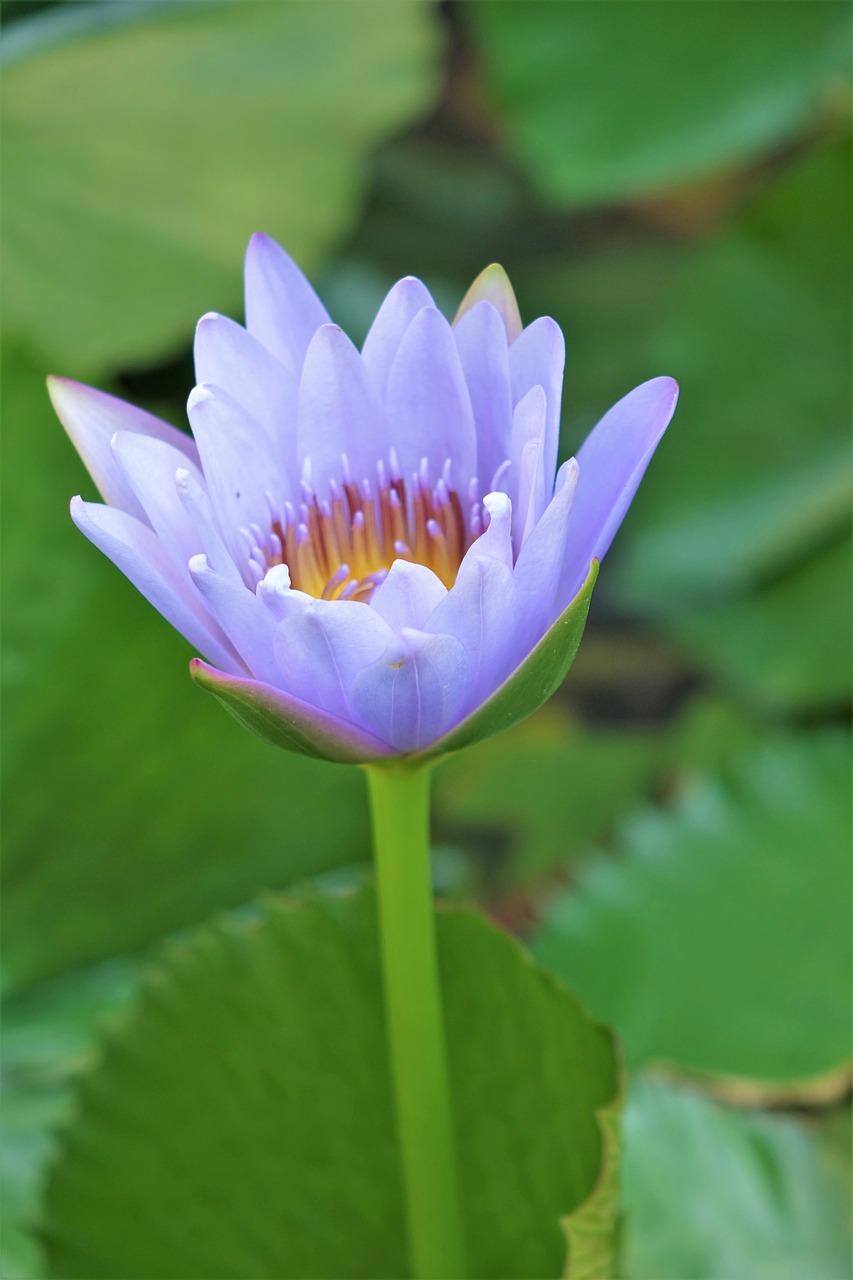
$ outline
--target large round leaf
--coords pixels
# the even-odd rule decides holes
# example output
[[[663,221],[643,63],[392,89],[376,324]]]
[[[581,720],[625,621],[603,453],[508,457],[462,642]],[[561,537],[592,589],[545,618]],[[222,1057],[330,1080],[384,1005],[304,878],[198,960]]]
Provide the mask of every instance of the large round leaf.
[[[772,2],[757,5],[694,0],[688,5],[618,0],[603,5],[590,0],[559,4],[534,0],[524,5],[482,0],[466,9],[482,44],[488,80],[517,154],[544,194],[561,203],[584,204],[621,198],[696,179],[745,160],[797,132],[818,115],[847,67],[846,10],[839,4]]]
[[[65,6],[34,17],[9,33],[4,88],[4,324],[38,343],[62,372],[147,360],[185,339],[203,310],[239,307],[240,258],[251,232],[261,229],[280,238],[305,267],[313,269],[358,213],[368,148],[426,108],[437,85],[437,30],[431,10],[416,0],[398,0],[378,7],[367,0],[293,0],[289,3],[213,3],[79,6],[78,22],[69,21]]]
[[[719,1280],[747,1277],[751,1280],[848,1280],[850,1273],[849,1189],[833,1168],[819,1134],[786,1118],[741,1113],[695,1095],[639,1080],[630,1088],[625,1117],[625,1156],[622,1178],[626,1225],[622,1267],[629,1280],[682,1280],[686,1277]]]
[[[68,1277],[269,1278],[409,1275],[385,1046],[373,896],[364,892],[356,897],[267,902],[254,922],[208,928],[174,951],[145,991],[134,1018],[108,1043],[102,1065],[87,1081],[48,1192],[48,1228],[53,1272]],[[566,1250],[559,1219],[581,1208],[596,1186],[603,1154],[598,1112],[612,1110],[618,1083],[610,1035],[588,1019],[564,988],[530,963],[518,945],[472,912],[450,912],[439,915],[439,948],[471,1276],[540,1277],[560,1275]]]
[[[650,812],[626,826],[620,860],[599,861],[588,868],[575,889],[554,903],[534,942],[534,953],[572,985],[594,1013],[611,1021],[623,1039],[629,1064],[667,1064],[713,1076],[743,1096],[787,1096],[843,1090],[850,1059],[851,1034],[850,945],[851,941],[850,790],[849,753],[843,740],[830,735],[744,756],[736,762],[737,786],[708,783],[690,788],[671,811]]]

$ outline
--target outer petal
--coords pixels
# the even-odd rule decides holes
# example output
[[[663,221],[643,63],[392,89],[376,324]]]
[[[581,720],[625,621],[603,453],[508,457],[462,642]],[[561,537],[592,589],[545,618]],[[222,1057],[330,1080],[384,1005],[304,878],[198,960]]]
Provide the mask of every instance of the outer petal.
[[[325,308],[301,271],[280,246],[265,234],[257,233],[250,239],[245,262],[245,295],[246,327],[272,354],[298,377],[309,341],[318,328],[331,320]]]
[[[392,565],[387,576],[371,597],[370,605],[387,623],[397,633],[404,628],[422,628],[425,621],[447,595],[447,589],[437,576],[426,566],[397,559]]]
[[[478,476],[482,487],[490,487],[499,469],[510,456],[510,439],[512,419],[512,404],[507,337],[501,316],[490,302],[482,301],[464,314],[455,326],[454,334],[472,405],[477,435],[477,458]]]
[[[393,756],[393,749],[368,732],[305,703],[292,695],[259,681],[228,675],[196,659],[190,663],[190,672],[195,681],[216,696],[237,720],[272,744],[307,755],[338,762],[361,763]]]
[[[565,343],[561,330],[554,320],[543,316],[527,327],[511,347],[509,355],[514,404],[519,402],[532,386],[540,385],[544,389],[548,407],[543,462],[544,474],[548,485],[555,472],[559,441],[561,404],[565,355]]]
[[[544,511],[547,493],[551,487],[546,478],[545,457],[548,415],[547,399],[543,388],[537,385],[531,388],[517,405],[514,412],[510,456],[512,464],[510,489],[514,496],[514,544],[517,553]]]
[[[115,508],[84,502],[77,496],[71,503],[71,515],[76,525],[128,578],[140,592],[192,645],[225,670],[234,673],[242,672],[242,665],[225,637],[189,584],[181,576],[153,531],[132,516]]]
[[[198,464],[198,452],[192,438],[167,423],[111,395],[68,379],[51,376],[47,380],[48,390],[55,410],[105,501],[145,521],[143,509],[111,451],[110,442],[117,430],[140,433],[168,443],[194,464]]]
[[[360,722],[401,752],[415,751],[427,746],[454,724],[460,713],[470,686],[468,664],[464,648],[456,638],[448,635],[430,635],[406,628],[388,647],[379,659],[355,675],[350,693],[351,705]]]
[[[202,482],[201,474],[182,453],[163,441],[137,433],[120,431],[113,437],[112,449],[122,471],[145,512],[146,518],[182,575],[188,575],[188,562],[203,546],[200,536],[179,496],[176,481],[178,471],[190,472],[198,485]]]
[[[418,278],[408,276],[397,282],[389,292],[379,309],[363,345],[362,357],[369,376],[379,396],[384,399],[391,366],[407,328],[420,309],[435,306],[429,291]]]
[[[505,329],[508,342],[512,343],[522,331],[522,323],[515,295],[508,276],[501,265],[494,263],[483,270],[470,287],[458,309],[454,322],[454,326],[459,324],[464,316],[483,301],[487,301],[498,311]]]
[[[187,468],[181,468],[175,474],[175,485],[179,498],[199,536],[200,544],[212,568],[221,575],[228,577],[237,583],[242,583],[243,579],[237,566],[219,531],[209,497],[204,487]]]
[[[297,422],[297,447],[300,466],[310,457],[313,485],[321,494],[328,479],[341,477],[341,458],[346,455],[353,481],[375,477],[377,460],[387,456],[391,438],[383,407],[368,377],[359,353],[339,327],[325,324],[315,334],[309,345],[299,388]]]
[[[562,596],[560,587],[573,505],[579,486],[579,467],[575,459],[570,459],[560,468],[553,498],[522,548],[516,563],[514,578],[517,600],[520,643],[524,650],[536,643],[557,614],[569,601]]]
[[[476,542],[462,562],[454,586],[432,614],[423,629],[429,633],[452,635],[464,646],[468,661],[468,688],[460,709],[464,715],[478,705],[505,677],[512,665],[511,657],[515,652],[517,662],[525,655],[517,653],[514,582],[510,568],[494,557],[475,555]]]
[[[404,476],[408,477],[418,470],[422,458],[427,457],[440,468],[448,458],[452,466],[452,483],[465,495],[471,479],[476,475],[476,435],[470,399],[452,331],[443,316],[435,308],[425,307],[418,313],[406,332],[390,371],[386,404],[388,418],[394,425],[394,441]]]
[[[275,682],[278,673],[273,650],[273,634],[278,621],[250,588],[213,571],[204,555],[196,555],[188,565],[193,581],[251,674],[258,679],[271,683]]]
[[[350,686],[357,672],[377,659],[393,636],[390,628],[368,605],[359,602],[318,600],[279,625],[274,636],[274,647],[280,674],[278,684],[307,702],[344,719],[351,719],[348,697]]]
[[[197,386],[189,397],[188,411],[201,457],[211,503],[225,542],[238,563],[246,558],[247,550],[240,545],[239,530],[255,522],[263,529],[269,527],[270,517],[266,493],[284,494],[288,492],[284,465],[263,429],[223,390],[214,386]]]
[[[678,395],[678,384],[669,377],[659,377],[642,384],[614,405],[593,430],[578,454],[581,478],[573,509],[559,591],[561,602],[567,602],[584,580],[592,557],[602,559],[627,511],[652,455],[674,412]]]
[[[294,488],[298,485],[299,476],[296,457],[296,412],[298,381],[267,349],[241,326],[224,316],[209,312],[199,322],[196,329],[194,350],[197,383],[220,386],[263,427],[274,446],[280,453]]]

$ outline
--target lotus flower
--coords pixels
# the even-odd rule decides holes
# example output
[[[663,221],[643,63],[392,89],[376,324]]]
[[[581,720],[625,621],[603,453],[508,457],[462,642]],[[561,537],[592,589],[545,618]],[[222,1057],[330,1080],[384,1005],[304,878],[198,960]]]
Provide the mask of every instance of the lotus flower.
[[[74,522],[206,660],[193,659],[191,673],[251,728],[280,745],[335,760],[361,762],[437,755],[494,732],[535,709],[562,679],[580,640],[594,577],[674,409],[678,387],[669,377],[646,382],[609,410],[574,458],[556,470],[564,357],[564,339],[555,321],[542,317],[523,329],[511,285],[501,267],[491,266],[472,284],[451,327],[419,279],[404,277],[386,295],[360,353],[330,318],[305,277],[276,242],[257,234],[250,243],[245,264],[246,326],[214,313],[200,319],[195,338],[196,385],[187,408],[194,438],[110,395],[58,377],[48,380],[54,405],[107,505],[72,499]]]

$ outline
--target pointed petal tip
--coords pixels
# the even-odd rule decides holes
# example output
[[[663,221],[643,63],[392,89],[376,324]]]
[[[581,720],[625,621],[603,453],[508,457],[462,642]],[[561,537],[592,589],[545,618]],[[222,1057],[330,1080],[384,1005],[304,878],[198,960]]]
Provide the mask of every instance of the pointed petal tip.
[[[188,397],[187,405],[188,411],[205,402],[215,400],[216,398],[214,385],[209,383],[201,383],[194,386]]]
[[[492,263],[477,276],[465,295],[454,318],[454,325],[479,302],[486,301],[493,305],[500,314],[507,332],[507,338],[510,343],[522,332],[523,326],[515,294],[507,272],[499,263]]]

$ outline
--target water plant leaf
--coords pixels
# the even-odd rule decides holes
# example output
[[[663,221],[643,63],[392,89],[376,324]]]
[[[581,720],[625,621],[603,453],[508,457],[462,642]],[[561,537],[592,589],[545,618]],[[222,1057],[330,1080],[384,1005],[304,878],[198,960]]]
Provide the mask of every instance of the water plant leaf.
[[[688,7],[619,1],[602,6],[590,0],[558,5],[535,0],[522,6],[484,0],[465,11],[481,46],[488,88],[502,116],[511,147],[545,197],[563,205],[586,205],[622,199],[694,181],[741,163],[796,134],[832,106],[834,90],[845,82],[848,15],[837,4],[769,2],[761,7],[694,0]]]
[[[367,0],[346,0],[318,6],[307,0],[282,5],[253,3],[94,6],[95,20],[70,25],[60,7],[25,20],[37,28],[28,38],[21,22],[9,42],[4,80],[4,165],[8,196],[4,205],[4,324],[48,354],[60,373],[150,361],[185,341],[204,310],[236,311],[241,286],[234,259],[257,229],[279,238],[306,269],[313,270],[350,226],[362,202],[365,156],[373,145],[425,110],[437,88],[438,27],[430,9],[414,0],[401,0],[379,10]],[[134,20],[115,21],[115,11],[124,8]]]
[[[598,860],[585,870],[574,889],[554,901],[533,941],[534,953],[575,989],[593,1013],[610,1021],[622,1037],[629,1065],[657,1064],[697,1074],[743,1099],[816,1098],[841,1093],[849,1079],[851,1035],[850,946],[850,768],[846,742],[831,734],[800,739],[740,755],[729,767],[730,784],[709,780],[688,787],[671,810],[648,811],[625,825],[617,859]]]
[[[850,1255],[849,1192],[826,1156],[823,1128],[768,1114],[748,1114],[694,1094],[647,1080],[634,1080],[629,1090],[625,1119],[625,1153],[622,1176],[625,1217],[623,1272],[630,1280],[682,1280],[687,1276],[718,1280],[747,1275],[752,1280],[798,1280],[807,1275],[827,1280],[847,1280]]]
[[[271,1277],[408,1275],[386,1060],[373,896],[364,890],[350,897],[267,900],[252,923],[232,921],[201,930],[173,949],[145,987],[134,1016],[106,1042],[102,1063],[85,1081],[47,1195],[47,1236],[53,1272],[70,1277]],[[610,1037],[551,976],[535,967],[517,944],[472,911],[439,913],[439,947],[471,1273],[483,1277],[560,1276],[566,1251],[559,1219],[581,1208],[597,1183],[603,1157],[598,1112],[614,1104],[620,1085]]]

